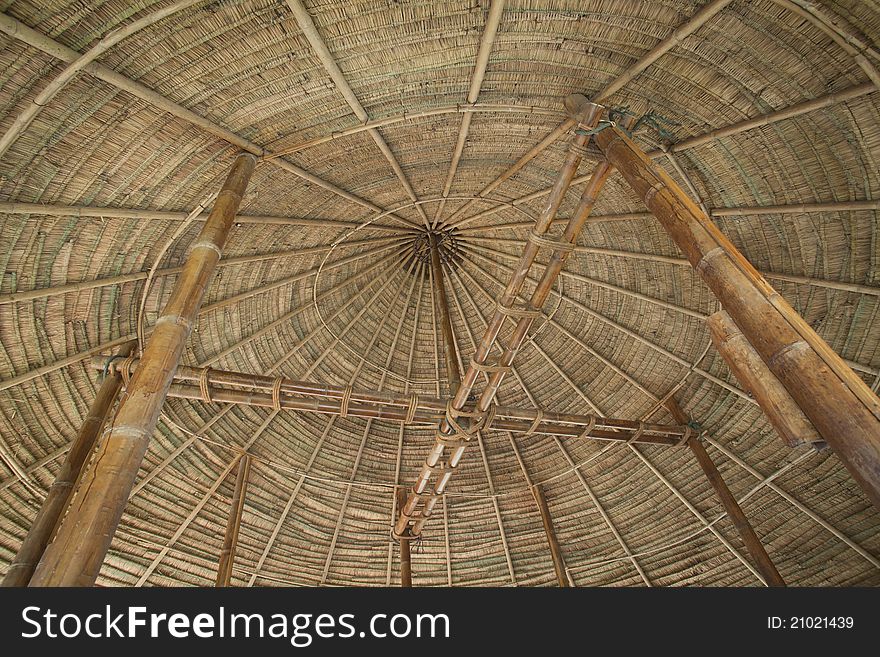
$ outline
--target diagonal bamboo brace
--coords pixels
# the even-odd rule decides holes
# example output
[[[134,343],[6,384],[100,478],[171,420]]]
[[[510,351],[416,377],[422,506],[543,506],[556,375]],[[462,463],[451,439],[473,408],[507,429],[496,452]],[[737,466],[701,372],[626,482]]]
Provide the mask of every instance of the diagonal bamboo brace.
[[[566,110],[579,128],[571,139],[566,159],[555,184],[524,248],[522,256],[497,304],[496,308],[440,427],[435,441],[399,515],[394,530],[400,536],[409,526],[413,535],[419,534],[448,483],[464,452],[468,440],[454,439],[464,435],[455,417],[465,405],[480,372],[494,372],[475,409],[478,417],[470,425],[469,433],[475,433],[487,415],[505,370],[509,367],[534,318],[538,314],[576,239],[610,170],[605,163],[599,165],[586,189],[576,212],[570,221],[562,238],[551,240],[547,234],[569,186],[586,151],[593,128],[597,125],[602,107],[575,93],[566,99]],[[516,309],[514,305],[541,247],[553,247],[553,254],[542,279],[525,309]],[[487,363],[487,359],[505,320],[512,317],[521,317],[510,344],[497,365]],[[436,471],[437,480],[430,493],[426,494],[430,480]],[[440,461],[448,445],[449,455],[441,467]],[[424,496],[422,510],[416,515],[417,506]]]
[[[769,284],[705,214],[687,196],[679,186],[618,128],[612,127],[597,134],[596,141],[610,163],[615,166],[660,222],[727,311],[744,335],[876,506],[880,509],[880,400],[870,389]]]

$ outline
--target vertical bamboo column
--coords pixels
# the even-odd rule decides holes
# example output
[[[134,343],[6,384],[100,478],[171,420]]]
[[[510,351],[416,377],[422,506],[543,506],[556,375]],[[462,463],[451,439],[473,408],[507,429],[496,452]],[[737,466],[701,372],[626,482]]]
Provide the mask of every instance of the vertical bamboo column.
[[[785,583],[738,503],[724,481],[721,475],[698,436],[692,436],[686,441],[695,457],[741,537],[746,548],[755,562],[756,566],[770,587],[784,587]],[[665,404],[676,421],[686,425],[690,420],[674,398],[670,398]]]
[[[822,440],[815,428],[785,388],[770,370],[733,321],[729,314],[722,310],[715,313],[706,320],[714,346],[729,366],[730,370],[745,388],[751,393],[778,434],[789,447],[795,447],[804,443],[818,443]]]
[[[240,457],[238,470],[236,476],[235,485],[225,532],[223,547],[220,554],[217,576],[215,583],[215,587],[228,587],[230,583],[243,511],[250,469],[250,457],[245,453]]]
[[[406,588],[412,587],[412,577],[410,539],[407,535],[403,535],[398,540],[400,548],[400,571],[401,587]],[[397,489],[397,503],[399,509],[405,502],[406,498],[405,489],[401,487]]]
[[[876,506],[880,509],[880,400],[870,389],[767,282],[667,174],[649,159],[642,150],[616,127],[611,127],[596,134],[596,142],[664,227],[758,353]]]
[[[241,154],[237,158],[185,263],[169,299],[144,350],[139,365],[121,402],[113,425],[100,451],[95,465],[85,477],[82,488],[83,493],[75,498],[54,542],[49,546],[31,581],[31,586],[89,586],[94,584],[123,512],[181,356],[232,225],[236,213],[256,164],[256,157],[250,154]]]
[[[563,588],[569,587],[569,583],[566,572],[564,559],[561,550],[555,531],[549,509],[543,489],[540,484],[532,485],[532,491],[539,509],[551,553],[555,571],[559,586]]]
[[[109,369],[85,418],[50,489],[2,583],[3,587],[24,587],[28,585],[36,567],[68,506],[76,483],[93,451],[99,435],[111,412],[122,384],[122,379],[118,370]],[[133,341],[122,346],[117,351],[116,357],[128,357],[137,343]]]

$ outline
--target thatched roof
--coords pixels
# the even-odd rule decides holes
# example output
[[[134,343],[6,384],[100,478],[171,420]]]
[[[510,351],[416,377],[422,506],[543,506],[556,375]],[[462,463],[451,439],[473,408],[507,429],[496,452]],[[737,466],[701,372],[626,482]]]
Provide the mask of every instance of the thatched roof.
[[[307,37],[308,24],[282,0],[216,0],[212,2],[39,0],[6,3],[0,59],[0,132],[5,133],[65,66],[111,31],[173,4],[190,4],[120,40],[61,88],[10,145],[0,161],[0,338],[0,572],[10,563],[97,388],[88,358],[137,333],[139,310],[150,327],[200,224],[184,219],[215,192],[241,147],[286,154],[258,165],[225,254],[234,261],[219,268],[183,362],[434,396],[446,389],[428,268],[403,256],[415,237],[400,229],[453,215],[561,123],[564,96],[612,89],[606,103],[664,116],[676,159],[656,159],[711,210],[748,208],[715,217],[723,231],[876,392],[880,378],[880,274],[877,203],[755,212],[756,206],[873,201],[880,191],[880,95],[867,86],[879,67],[880,9],[858,0],[713,2],[718,11],[617,90],[613,83],[707,4],[698,0],[507,0],[481,75],[478,55],[490,12],[488,0],[303,2],[330,63]],[[500,392],[503,403],[639,419],[671,390],[709,434],[708,448],[786,581],[799,585],[880,584],[880,516],[831,451],[786,448],[710,346],[703,319],[718,303],[622,179],[613,174],[593,214],[630,216],[589,222],[538,327]],[[572,580],[581,585],[757,585],[739,538],[689,451],[531,436],[521,439],[490,430],[479,448],[470,448],[413,557],[416,585],[552,585],[556,578],[529,483],[542,483]],[[410,485],[433,440],[433,432],[389,423],[284,411],[270,421],[250,448],[253,460],[232,584],[382,585],[398,581],[396,547],[390,536],[395,485]],[[233,458],[269,417],[271,411],[168,400],[99,584],[212,584],[233,486]],[[452,320],[463,360],[469,357],[544,198],[563,160],[565,134],[466,210],[447,266]],[[823,108],[690,145],[686,139],[838,92]],[[650,130],[638,138],[649,152],[665,144]],[[377,209],[396,210],[365,229],[351,229],[377,215]],[[559,214],[569,216],[578,197],[572,191]],[[662,410],[652,420],[673,422]]]

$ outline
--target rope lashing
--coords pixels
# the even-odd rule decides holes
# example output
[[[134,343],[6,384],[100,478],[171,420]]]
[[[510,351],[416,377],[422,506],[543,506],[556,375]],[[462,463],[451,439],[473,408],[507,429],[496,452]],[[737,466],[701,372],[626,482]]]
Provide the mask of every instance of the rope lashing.
[[[281,402],[280,395],[283,378],[279,376],[274,380],[272,390],[272,398],[273,408],[276,412],[281,410]]]
[[[676,446],[682,446],[687,443],[687,442],[693,434],[693,431],[690,426],[687,426],[685,432],[680,440],[676,444]]]
[[[510,305],[510,306],[503,305],[500,301],[496,301],[496,311],[506,317],[517,318],[517,319],[526,318],[535,319],[541,316],[541,309],[531,309],[527,307]]]
[[[552,238],[536,232],[533,229],[529,231],[528,241],[539,247],[543,247],[564,253],[568,253],[572,251],[576,248],[576,244],[569,242]]]
[[[117,355],[111,355],[106,361],[102,370],[101,379],[108,377],[110,365],[116,360],[120,359],[124,360],[127,356]]]
[[[410,396],[409,404],[407,408],[407,413],[404,422],[406,424],[411,424],[414,420],[417,410],[419,403],[419,396],[415,393],[411,393]]]
[[[587,156],[589,152],[588,148],[575,143],[573,141],[569,143],[569,151],[577,155],[582,158]]]
[[[702,433],[703,430],[701,426],[698,422],[692,420],[687,423],[686,427],[686,431],[681,440],[677,444],[677,446],[681,446],[685,444],[691,436],[695,433],[698,435]]]
[[[482,363],[478,362],[472,357],[470,361],[470,364],[473,369],[477,371],[491,374],[499,372],[507,372],[511,370],[513,366],[507,365],[501,365],[496,363],[488,362],[489,361]]]
[[[345,418],[348,414],[349,404],[353,391],[353,387],[350,385],[345,388],[340,407],[340,417]]]
[[[205,403],[212,403],[208,381],[210,367],[206,367],[201,370],[199,378],[199,386],[202,399]]]
[[[488,409],[482,413],[475,411],[467,412],[455,409],[450,398],[446,405],[445,419],[452,431],[446,434],[438,428],[436,434],[437,441],[445,445],[458,445],[464,442],[470,442],[478,432],[489,429],[496,415],[497,405],[492,403]],[[457,420],[461,417],[469,418],[470,422],[465,426]]]
[[[586,429],[580,434],[579,439],[588,438],[596,425],[596,417],[591,415],[589,422]]]
[[[133,353],[124,360],[119,369],[123,382],[124,387],[127,389],[131,379],[134,362],[136,358]]]
[[[591,129],[587,129],[579,128],[574,131],[574,134],[586,136],[593,136],[611,127],[617,127],[617,122],[613,120],[600,120],[597,126]]]
[[[532,423],[529,428],[525,433],[524,436],[530,436],[534,434],[544,417],[544,411],[541,409],[537,409],[536,417]]]
[[[628,440],[627,439],[627,444],[631,444],[637,441],[641,437],[645,430],[644,422],[639,422],[638,428]]]

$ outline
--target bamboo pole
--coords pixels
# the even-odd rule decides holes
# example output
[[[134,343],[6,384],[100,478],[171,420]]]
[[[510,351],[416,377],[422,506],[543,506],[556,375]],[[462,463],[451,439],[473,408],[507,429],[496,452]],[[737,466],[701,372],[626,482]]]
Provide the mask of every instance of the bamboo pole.
[[[230,371],[179,366],[169,390],[170,397],[273,408],[277,399],[280,408],[339,415],[343,398],[349,396],[348,414],[359,417],[406,422],[412,405],[412,423],[434,425],[443,418],[446,407],[446,399],[416,395],[404,395],[332,385],[320,382],[302,381]],[[491,429],[539,433],[609,440],[629,440],[635,437],[635,442],[675,446],[680,444],[688,427],[640,422],[634,420],[530,409],[498,404]],[[107,358],[95,357],[89,362],[94,369],[103,368]],[[115,361],[108,366],[111,372],[127,365]],[[135,373],[140,361],[134,359],[130,364]],[[462,408],[468,413],[474,409],[471,403]]]
[[[815,428],[785,388],[767,366],[733,321],[729,314],[722,310],[711,315],[706,321],[714,345],[739,381],[753,396],[778,434],[790,448],[805,443],[818,443],[823,441]]]
[[[598,145],[655,215],[734,320],[745,336],[844,464],[875,505],[880,509],[880,400],[870,389],[782,298],[729,241],[711,220],[702,213],[667,174],[651,162],[641,149],[614,126],[596,135]]]
[[[369,122],[369,117],[338,65],[319,32],[309,12],[300,0],[285,0],[303,34],[309,43],[338,91],[361,122]],[[416,208],[427,228],[429,224],[427,216],[401,166],[382,135],[377,128],[369,128],[368,133],[388,162],[408,196],[416,204]]]
[[[738,503],[724,481],[721,475],[698,436],[693,436],[687,442],[697,461],[716,493],[718,497],[741,537],[747,550],[754,560],[758,569],[768,586],[785,586],[785,583]],[[690,420],[673,396],[666,401],[666,406],[676,421],[686,423]]]
[[[55,479],[46,496],[2,583],[3,587],[23,587],[27,586],[44,552],[68,506],[76,484],[80,477],[115,403],[122,384],[122,378],[116,370],[108,371]],[[137,343],[132,341],[119,348],[115,357],[128,357]]]
[[[278,157],[261,146],[197,114],[140,83],[92,60],[84,66],[81,70],[158,108],[181,120],[188,122],[210,134],[262,159],[271,164],[330,192],[377,213],[385,213],[383,208],[327,181],[288,161]],[[84,56],[5,14],[0,14],[0,31],[9,36],[65,62],[79,64]],[[392,213],[391,217],[412,227],[411,221]],[[106,38],[114,37],[119,30],[109,33]]]
[[[411,549],[409,537],[405,534],[398,537],[400,549],[400,573],[401,587],[406,588],[412,587]],[[405,503],[406,493],[404,487],[399,487],[396,492],[397,498],[397,505],[399,509]]]
[[[171,295],[148,341],[141,359],[143,364],[134,375],[122,400],[115,420],[95,464],[84,481],[83,494],[75,499],[54,543],[48,548],[31,581],[33,586],[81,586],[94,584],[123,512],[176,369],[233,222],[234,217],[256,164],[256,156],[242,153],[236,160],[188,257]]]
[[[587,130],[577,130],[570,143],[567,157],[548,200],[533,229],[533,235],[526,243],[520,261],[498,303],[492,318],[451,403],[453,412],[460,411],[464,406],[480,371],[485,371],[486,361],[509,312],[513,311],[513,305],[522,288],[541,245],[556,244],[550,264],[545,270],[544,278],[533,294],[525,315],[517,325],[517,331],[521,331],[523,322],[527,320],[526,331],[531,323],[531,314],[541,307],[569,252],[564,247],[573,244],[608,173],[608,168],[600,164],[594,175],[595,184],[588,185],[560,243],[547,242],[546,234],[582,159],[590,138],[588,130],[597,124],[601,108],[580,94],[574,94],[566,98],[565,106],[571,120]],[[395,529],[398,534],[402,533],[413,518],[412,533],[418,535],[449,481],[463,454],[467,443],[461,441],[452,447],[432,492],[427,496],[418,517],[413,516],[445,449],[445,436],[454,433],[448,418],[444,418],[434,444],[400,513]],[[487,414],[503,373],[495,371],[477,403],[476,413]],[[520,344],[508,345],[499,363],[500,367],[509,367]]]
[[[622,88],[666,53],[696,31],[727,6],[733,0],[713,0],[702,7],[687,21],[672,31],[670,35],[659,43],[612,82],[605,86],[596,96],[596,102],[604,101]]]
[[[14,201],[1,201],[0,206],[0,213],[8,214],[82,218],[111,219],[123,219],[139,221],[158,221],[181,222],[187,219],[190,213],[147,209],[94,206],[79,206],[36,203],[26,203]],[[292,217],[266,215],[236,215],[235,224],[262,225],[343,228],[365,230],[379,230],[412,236],[414,229],[375,222],[364,225],[364,222],[329,219]],[[192,221],[203,222],[207,220],[209,213],[205,212],[195,217]]]
[[[492,0],[483,30],[466,99],[468,105],[476,104],[485,75],[490,54],[494,43],[506,0]],[[464,113],[462,118],[446,179],[441,194],[442,198],[438,204],[431,226],[435,228],[443,212],[467,139],[474,113]]]
[[[238,538],[244,506],[246,492],[251,464],[249,455],[245,453],[240,457],[238,470],[236,475],[235,486],[224,536],[224,542],[220,554],[215,585],[217,587],[229,587],[230,585]]]
[[[564,589],[569,586],[569,582],[566,573],[565,563],[552,521],[544,492],[542,486],[539,484],[532,486],[532,491],[539,509],[542,521],[552,556],[554,568],[559,586]]]
[[[457,349],[452,328],[443,270],[440,257],[437,234],[432,232],[429,236],[431,255],[432,278],[435,288],[436,310],[440,320],[447,374],[448,396],[453,398],[461,384],[461,376],[458,363]]]

